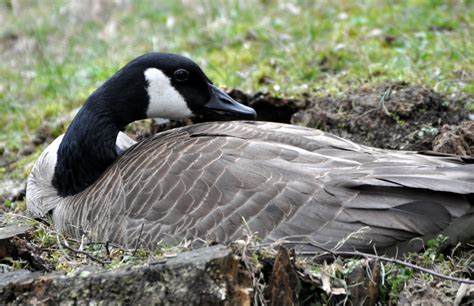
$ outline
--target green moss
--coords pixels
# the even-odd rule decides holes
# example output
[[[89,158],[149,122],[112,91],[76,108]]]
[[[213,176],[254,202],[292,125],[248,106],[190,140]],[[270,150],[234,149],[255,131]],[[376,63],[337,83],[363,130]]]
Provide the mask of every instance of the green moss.
[[[387,273],[386,281],[386,285],[380,287],[382,292],[381,291],[381,296],[383,300],[388,300],[396,304],[398,300],[398,296],[404,285],[409,279],[413,277],[413,270],[406,267],[403,266],[399,267],[391,267],[395,270],[388,269],[389,273]]]

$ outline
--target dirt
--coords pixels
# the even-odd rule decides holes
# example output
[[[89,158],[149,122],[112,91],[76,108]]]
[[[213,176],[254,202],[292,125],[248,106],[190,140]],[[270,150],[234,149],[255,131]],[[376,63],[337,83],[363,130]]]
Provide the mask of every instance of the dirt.
[[[415,280],[408,280],[404,288],[400,293],[398,303],[402,305],[449,305],[454,301],[456,291],[450,286],[447,287],[443,282],[435,281],[428,282],[417,279]],[[459,286],[455,283],[456,287]]]
[[[467,96],[449,97],[420,86],[412,86],[402,82],[382,84],[376,87],[362,87],[352,92],[347,93],[340,97],[319,97],[311,99],[310,106],[293,114],[291,123],[321,129],[351,140],[361,144],[388,149],[417,150],[433,150],[433,141],[439,134],[444,125],[456,125],[468,119],[467,103],[471,97]],[[444,153],[458,153],[446,149]]]
[[[437,152],[446,153],[451,153],[459,155],[474,156],[474,121],[466,121],[458,125],[447,125],[443,126],[439,135],[434,139],[433,144],[433,150]]]
[[[339,96],[307,96],[302,99],[288,99],[275,97],[265,93],[247,94],[237,89],[233,89],[229,93],[233,98],[254,108],[258,115],[257,120],[288,123],[320,129],[340,136],[361,144],[387,149],[395,149],[421,151],[430,150],[449,154],[468,155],[474,154],[474,123],[469,120],[468,104],[473,102],[473,97],[466,95],[448,96],[420,86],[415,86],[402,82],[387,82],[375,87],[367,87],[363,86],[356,90],[345,93]],[[154,133],[176,127],[206,121],[223,119],[199,116],[194,118],[162,124],[135,124],[130,131],[141,139]]]

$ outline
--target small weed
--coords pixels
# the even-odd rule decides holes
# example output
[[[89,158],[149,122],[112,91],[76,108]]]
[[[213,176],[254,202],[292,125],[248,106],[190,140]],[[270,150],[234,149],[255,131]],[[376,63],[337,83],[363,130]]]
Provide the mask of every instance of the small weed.
[[[443,254],[441,254],[441,250],[445,247],[445,245],[449,238],[445,236],[441,235],[440,234],[437,238],[429,240],[427,243],[427,247],[422,256],[424,258],[430,263],[433,263],[438,260],[443,260],[444,258]]]
[[[4,204],[5,208],[10,209],[12,209],[12,201],[8,199],[7,198],[4,202]]]
[[[387,272],[387,275],[385,279],[386,283],[386,286],[381,286],[380,291],[382,299],[386,300],[390,300],[392,303],[397,304],[399,294],[405,283],[410,279],[411,279],[414,273],[412,269],[405,267],[395,267],[391,265],[384,265]]]
[[[42,248],[49,248],[56,245],[57,241],[56,237],[51,234],[52,233],[48,231],[48,229],[44,227],[39,227],[34,233],[33,239],[37,241]]]

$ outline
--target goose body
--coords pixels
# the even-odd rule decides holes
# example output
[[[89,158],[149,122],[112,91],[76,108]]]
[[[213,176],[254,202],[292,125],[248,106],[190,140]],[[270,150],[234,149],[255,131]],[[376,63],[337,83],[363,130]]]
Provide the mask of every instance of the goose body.
[[[80,236],[82,230],[95,239],[114,242],[132,248],[139,244],[154,249],[159,241],[175,244],[185,240],[227,242],[238,239],[248,231],[258,236],[265,242],[283,240],[316,242],[329,248],[336,247],[367,251],[409,247],[413,238],[430,238],[444,232],[454,239],[473,237],[470,226],[474,225],[474,164],[455,156],[432,156],[412,152],[383,150],[360,145],[318,130],[276,123],[248,121],[212,122],[175,129],[155,135],[130,147],[119,156],[114,142],[107,144],[109,153],[103,154],[105,141],[83,132],[83,125],[92,134],[95,124],[107,126],[99,120],[110,122],[110,118],[87,122],[87,116],[78,116],[64,136],[44,152],[32,171],[27,188],[27,206],[37,216],[51,211],[56,229],[73,236]],[[250,118],[254,115],[251,110],[224,96],[214,86],[210,86],[200,108],[190,103],[185,89],[165,88],[172,76],[161,65],[162,60],[176,60],[172,55],[152,54],[160,84],[154,84],[146,75],[150,62],[139,69],[145,76],[147,94],[133,92],[133,97],[143,95],[146,99],[143,114],[120,123],[124,125],[132,121],[154,116],[173,118],[209,111]],[[78,142],[87,147],[82,148],[95,167],[75,171],[68,161],[82,158],[67,146]],[[97,134],[111,134],[103,138],[118,140],[117,135],[120,128],[105,128]],[[167,102],[150,107],[157,95],[173,89],[177,91],[160,96]],[[111,80],[129,72],[138,63],[140,58],[126,66]],[[179,57],[172,71],[191,64]],[[44,154],[56,157],[45,163]],[[102,104],[100,98],[85,103]],[[102,107],[98,107],[104,117],[108,115]],[[72,178],[68,176],[71,172],[79,174]],[[195,89],[193,99],[200,94]],[[113,158],[101,158],[108,154]]]

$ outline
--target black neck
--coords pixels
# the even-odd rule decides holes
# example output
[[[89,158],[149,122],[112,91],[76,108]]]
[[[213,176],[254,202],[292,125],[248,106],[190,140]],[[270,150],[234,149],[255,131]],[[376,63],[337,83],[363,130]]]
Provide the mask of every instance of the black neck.
[[[58,150],[57,157],[57,162],[52,183],[60,196],[64,196],[73,195],[80,192],[85,189],[98,179],[102,174],[117,158],[116,145],[116,139],[119,132],[125,126],[118,126],[112,115],[100,109],[100,103],[94,103],[94,101],[88,101],[81,109],[72,122],[65,135]]]

